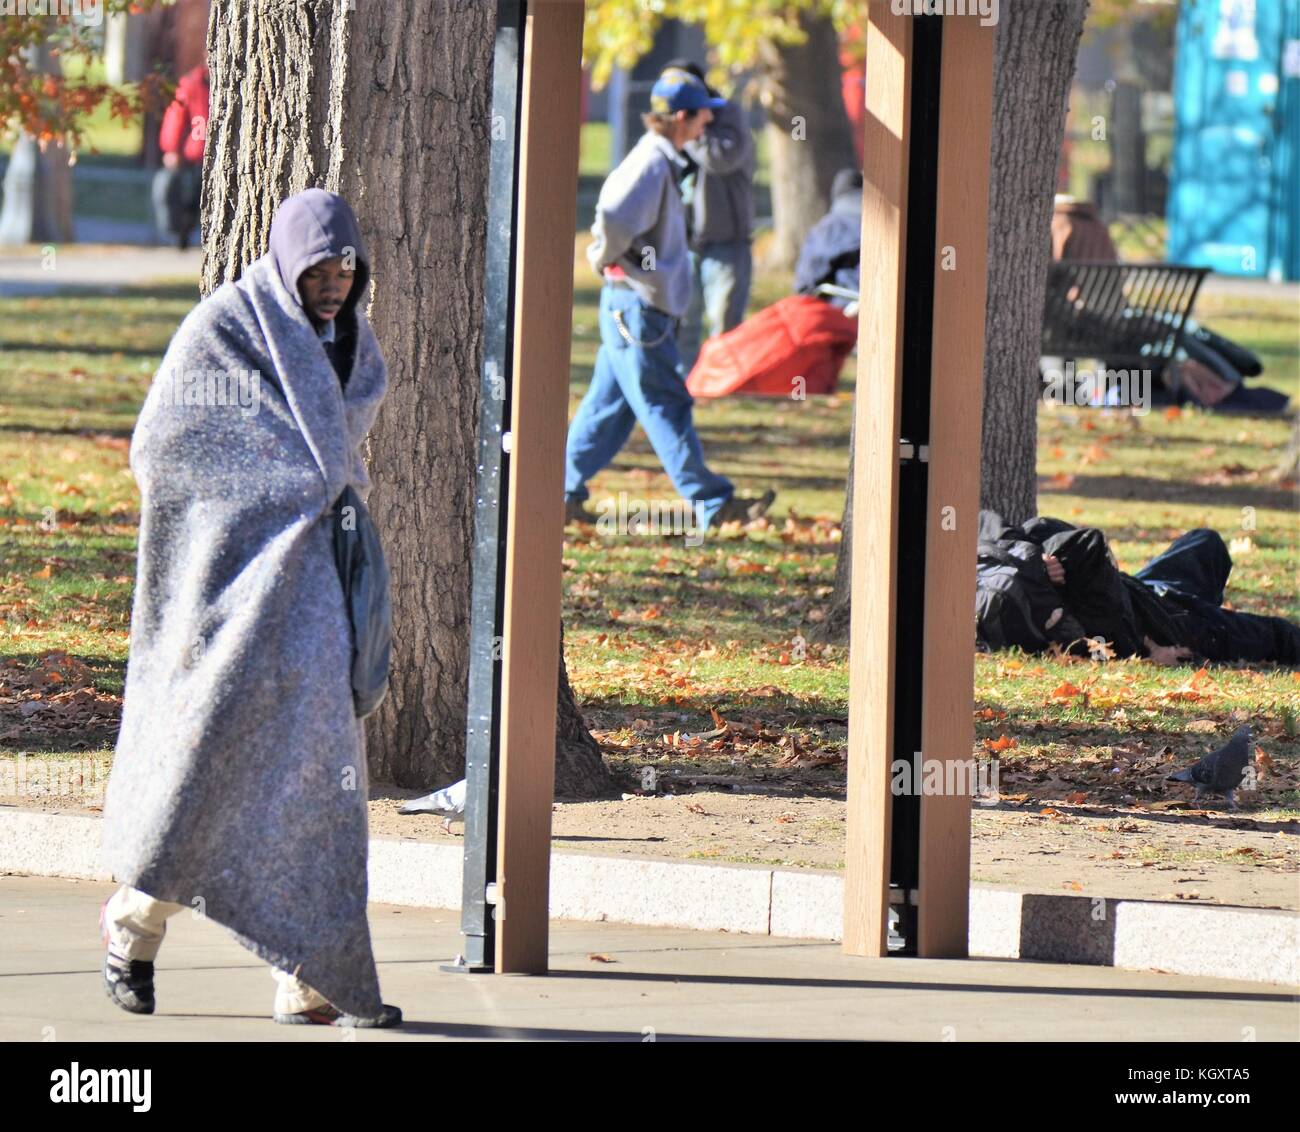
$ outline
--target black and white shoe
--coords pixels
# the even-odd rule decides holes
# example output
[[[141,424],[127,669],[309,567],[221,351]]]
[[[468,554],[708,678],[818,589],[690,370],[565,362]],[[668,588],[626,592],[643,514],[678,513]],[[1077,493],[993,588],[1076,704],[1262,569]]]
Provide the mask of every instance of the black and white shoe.
[[[101,934],[106,949],[103,975],[105,990],[109,998],[126,1011],[138,1014],[151,1014],[155,1011],[154,962],[126,959],[113,951],[106,923],[106,903],[101,907],[100,920]]]
[[[106,993],[118,1006],[129,1012],[139,1014],[151,1014],[155,1011],[154,961],[132,960],[121,959],[110,951],[106,957],[103,972]]]

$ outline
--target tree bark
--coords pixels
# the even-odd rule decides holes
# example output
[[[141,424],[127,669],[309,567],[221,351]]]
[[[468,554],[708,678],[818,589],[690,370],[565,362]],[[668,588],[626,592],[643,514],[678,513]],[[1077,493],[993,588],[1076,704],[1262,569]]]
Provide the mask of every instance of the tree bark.
[[[812,640],[848,644],[850,640],[852,540],[852,524],[856,414],[854,414],[850,434],[850,455],[845,502],[842,521],[842,534],[838,550],[833,595],[824,621],[809,633]]]
[[[66,146],[52,142],[41,148],[36,138],[24,132],[15,141],[6,170],[3,188],[3,204],[0,208],[0,246],[72,242],[74,238],[72,171]],[[29,50],[30,69],[43,74],[58,75],[62,69],[60,59],[43,44]]]
[[[769,117],[766,129],[771,165],[772,203],[775,233],[764,264],[769,269],[791,270],[806,233],[829,208],[831,184],[837,171],[845,167],[860,168],[843,102],[837,40],[831,20],[801,12],[798,20],[808,35],[805,43],[793,46],[765,43],[760,50],[759,98]]]
[[[555,795],[564,797],[593,798],[608,796],[615,792],[614,780],[604,762],[598,745],[590,733],[581,714],[568,679],[563,653],[563,625],[561,623],[555,780]]]
[[[1066,103],[1088,0],[1012,0],[1002,5],[996,43],[988,241],[988,294],[985,330],[984,405],[982,429],[981,507],[998,511],[1007,523],[1019,523],[1036,514],[1036,455],[1039,345],[1050,249],[1050,224],[1057,165],[1064,135]],[[834,589],[826,620],[814,634],[820,639],[846,643],[849,638],[853,449],[851,433],[849,478]]]
[[[1050,253],[1050,225],[1056,173],[1063,140],[1067,101],[1088,0],[1015,1],[1003,5],[997,32],[994,81],[994,123],[991,153],[988,246],[988,295],[986,312],[980,507],[998,511],[1007,523],[1020,523],[1037,513],[1037,410],[1041,388],[1038,367],[1042,315]]]
[[[368,768],[375,780],[422,788],[463,776],[469,655],[470,564],[477,451],[494,8],[471,0],[446,0],[416,5],[368,5],[363,12],[331,0],[262,4],[216,0],[208,32],[212,103],[204,175],[204,292],[234,277],[266,248],[274,210],[285,196],[316,186],[340,193],[354,206],[365,237],[375,287],[369,314],[387,363],[390,388],[367,448],[373,484],[369,507],[383,535],[392,581],[394,650],[389,697],[367,723]],[[586,733],[564,675],[562,654],[556,782],[569,794],[609,782],[598,748]]]

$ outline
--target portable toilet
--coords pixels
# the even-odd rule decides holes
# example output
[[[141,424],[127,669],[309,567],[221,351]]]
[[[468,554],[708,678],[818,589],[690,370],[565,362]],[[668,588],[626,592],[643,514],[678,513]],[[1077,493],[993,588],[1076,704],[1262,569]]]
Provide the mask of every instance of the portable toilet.
[[[1167,208],[1169,261],[1208,267],[1224,274],[1300,280],[1300,0],[1182,0],[1177,27],[1174,90],[1175,132],[1171,182]]]

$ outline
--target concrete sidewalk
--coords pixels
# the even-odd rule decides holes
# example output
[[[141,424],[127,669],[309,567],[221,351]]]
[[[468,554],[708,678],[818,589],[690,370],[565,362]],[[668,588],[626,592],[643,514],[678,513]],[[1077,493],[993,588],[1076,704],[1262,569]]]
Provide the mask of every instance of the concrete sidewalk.
[[[397,1031],[355,1031],[355,1041],[407,1041],[430,1038],[580,1040],[821,1039],[1083,1041],[1296,1041],[1300,1036],[1299,998],[1283,988],[1090,967],[1009,961],[868,960],[845,956],[835,944],[775,941],[768,937],[566,922],[552,923],[550,976],[537,978],[453,975],[437,967],[460,950],[459,917],[455,912],[371,905],[370,917],[385,1000],[402,1007],[408,1023]],[[219,927],[183,913],[170,921],[157,975],[159,1014],[137,1018],[112,1005],[101,988],[97,908],[115,886],[96,882],[10,876],[0,878],[0,1041],[252,1040],[338,1042],[350,1036],[327,1027],[278,1027],[268,1019],[275,986],[267,968]]]
[[[84,245],[70,244],[57,247],[51,258],[37,245],[0,251],[0,296],[52,294],[67,288],[91,288],[110,290],[162,280],[192,279],[197,284],[200,275],[202,252],[197,246],[183,252],[171,247],[119,246],[108,244]]]

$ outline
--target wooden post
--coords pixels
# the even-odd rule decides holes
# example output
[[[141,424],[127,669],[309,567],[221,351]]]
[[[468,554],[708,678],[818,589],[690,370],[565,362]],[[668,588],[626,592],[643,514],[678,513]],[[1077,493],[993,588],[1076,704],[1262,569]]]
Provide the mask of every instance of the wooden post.
[[[893,14],[886,0],[871,0],[866,42],[866,87],[858,367],[855,395],[855,466],[851,592],[848,781],[843,949],[852,955],[886,955],[890,839],[892,828],[890,765],[893,749],[896,546],[898,488],[906,215],[909,150],[912,18]]]
[[[580,118],[581,53],[584,9],[583,0],[554,0],[527,4],[520,115],[513,369],[514,374],[501,707],[497,875],[496,972],[541,973],[547,970],[550,843],[554,777],[563,531],[563,470],[568,402],[573,283],[572,218],[576,211]]]
[[[980,481],[984,338],[987,284],[987,228],[994,30],[970,16],[944,18],[940,92],[934,317],[932,347],[932,397],[927,525],[922,749],[927,757],[959,764],[972,759],[977,535]],[[971,798],[966,790],[956,793],[926,794],[921,799],[920,890],[918,956],[957,957],[968,954]]]
[[[885,956],[894,830],[891,763],[896,756],[899,647],[918,626],[899,623],[900,471],[905,354],[916,364],[916,343],[905,341],[905,326],[920,326],[916,306],[932,304],[927,373],[911,370],[908,381],[929,381],[928,458],[924,517],[905,516],[925,530],[924,591],[921,642],[920,746],[923,762],[971,764],[973,727],[974,582],[980,455],[989,142],[994,32],[973,16],[943,17],[938,84],[937,163],[933,181],[924,185],[910,158],[934,139],[914,138],[915,17],[894,14],[888,0],[871,0],[866,45],[866,107],[860,321],[856,421],[844,951],[857,955]],[[915,953],[922,956],[966,955],[969,878],[970,793],[966,789],[920,796]],[[924,203],[934,216],[912,216],[913,248],[933,237],[934,262],[909,259],[909,204]]]

